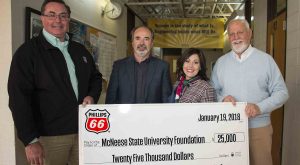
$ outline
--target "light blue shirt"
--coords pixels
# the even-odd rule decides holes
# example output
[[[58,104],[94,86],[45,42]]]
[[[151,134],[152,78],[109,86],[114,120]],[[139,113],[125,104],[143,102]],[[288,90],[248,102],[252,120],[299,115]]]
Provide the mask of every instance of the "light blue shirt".
[[[74,63],[73,62],[69,53],[68,52],[69,37],[66,33],[66,40],[63,42],[62,42],[56,37],[47,32],[44,28],[43,30],[43,34],[46,39],[49,43],[55,47],[57,47],[62,53],[65,59],[67,66],[71,82],[71,84],[77,99],[78,99],[78,81],[76,76],[75,67]]]
[[[288,91],[283,78],[279,69],[273,58],[269,55],[255,48],[250,47],[251,53],[245,60],[241,61],[237,60],[233,51],[226,54],[218,59],[214,67],[211,78],[212,85],[216,90],[218,101],[222,101],[224,97],[230,95],[234,97],[237,102],[243,102],[254,103],[260,108],[261,114],[253,118],[249,118],[249,128],[256,128],[266,126],[271,123],[270,118],[270,113],[284,104],[287,100],[289,96]]]

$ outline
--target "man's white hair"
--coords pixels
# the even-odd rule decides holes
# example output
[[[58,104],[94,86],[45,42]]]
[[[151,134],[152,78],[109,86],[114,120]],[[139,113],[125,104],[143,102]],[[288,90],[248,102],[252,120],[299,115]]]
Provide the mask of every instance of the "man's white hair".
[[[226,29],[228,33],[229,27],[232,23],[238,22],[244,24],[245,27],[247,31],[251,30],[248,22],[246,19],[235,19],[231,20],[228,24]]]

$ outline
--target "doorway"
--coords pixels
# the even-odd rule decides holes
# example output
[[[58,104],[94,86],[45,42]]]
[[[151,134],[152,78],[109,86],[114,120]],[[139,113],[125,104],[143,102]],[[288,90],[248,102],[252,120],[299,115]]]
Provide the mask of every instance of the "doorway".
[[[279,68],[284,78],[285,76],[285,72],[286,44],[286,12],[282,12],[281,14],[274,19],[268,23],[267,45],[267,52],[273,57]],[[272,150],[273,164],[274,165],[281,165],[282,151],[282,140],[284,112],[284,107],[282,107],[272,112],[271,116],[271,120],[273,128]]]

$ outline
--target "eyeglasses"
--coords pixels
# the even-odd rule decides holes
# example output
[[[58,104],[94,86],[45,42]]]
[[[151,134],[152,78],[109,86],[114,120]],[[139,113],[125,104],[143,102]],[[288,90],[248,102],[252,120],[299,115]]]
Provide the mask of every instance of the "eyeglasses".
[[[233,32],[228,34],[230,38],[231,37],[236,36],[234,35],[240,36],[244,34],[244,31],[239,31],[235,33],[233,33]]]
[[[42,14],[42,16],[44,16],[48,18],[50,20],[56,20],[58,18],[63,21],[65,21],[69,20],[69,14],[65,13],[58,14],[52,13],[48,13],[50,14]]]

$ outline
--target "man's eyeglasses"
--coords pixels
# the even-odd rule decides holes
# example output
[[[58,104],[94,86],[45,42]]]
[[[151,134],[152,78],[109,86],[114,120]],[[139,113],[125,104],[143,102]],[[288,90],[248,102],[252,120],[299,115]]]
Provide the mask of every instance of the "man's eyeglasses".
[[[63,21],[65,21],[69,20],[69,14],[65,13],[58,14],[52,13],[48,13],[50,14],[42,14],[42,16],[44,16],[48,18],[50,20],[56,20],[58,18]]]
[[[231,37],[232,37],[236,35],[239,36],[243,35],[245,31],[239,31],[235,33],[233,33],[233,32],[228,34],[230,38]]]

